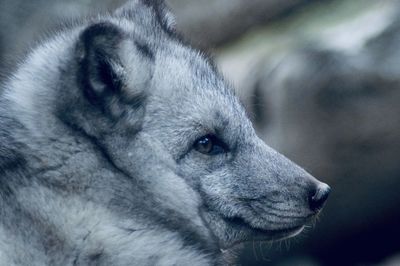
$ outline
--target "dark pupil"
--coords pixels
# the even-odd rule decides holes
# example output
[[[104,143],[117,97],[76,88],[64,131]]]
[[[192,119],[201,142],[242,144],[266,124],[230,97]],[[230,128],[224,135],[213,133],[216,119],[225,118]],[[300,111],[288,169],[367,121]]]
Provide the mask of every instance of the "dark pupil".
[[[202,139],[198,140],[197,147],[198,151],[205,153],[209,153],[212,150],[213,146],[212,140],[208,137],[203,137]]]

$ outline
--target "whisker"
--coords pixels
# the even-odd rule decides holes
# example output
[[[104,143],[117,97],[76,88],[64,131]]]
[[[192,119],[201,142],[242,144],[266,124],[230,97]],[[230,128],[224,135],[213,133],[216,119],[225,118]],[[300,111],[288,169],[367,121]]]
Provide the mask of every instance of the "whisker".
[[[258,257],[256,247],[255,241],[253,239],[252,243],[252,247],[253,253],[255,260],[258,260]]]

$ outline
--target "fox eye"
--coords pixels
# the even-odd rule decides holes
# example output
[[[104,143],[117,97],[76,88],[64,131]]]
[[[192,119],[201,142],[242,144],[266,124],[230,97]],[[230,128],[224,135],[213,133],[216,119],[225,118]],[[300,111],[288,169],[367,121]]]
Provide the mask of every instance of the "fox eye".
[[[209,155],[215,155],[226,152],[227,148],[225,144],[215,136],[210,134],[202,137],[195,141],[194,146],[193,146],[195,150],[201,153]]]

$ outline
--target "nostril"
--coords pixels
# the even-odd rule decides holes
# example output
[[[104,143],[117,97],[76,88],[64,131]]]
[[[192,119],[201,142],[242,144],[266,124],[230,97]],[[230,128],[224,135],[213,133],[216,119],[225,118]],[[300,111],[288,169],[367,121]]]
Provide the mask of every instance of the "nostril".
[[[321,209],[326,201],[328,197],[331,190],[331,188],[326,184],[322,183],[320,184],[319,184],[314,192],[310,194],[309,198],[309,202],[311,210],[313,211],[317,211]]]

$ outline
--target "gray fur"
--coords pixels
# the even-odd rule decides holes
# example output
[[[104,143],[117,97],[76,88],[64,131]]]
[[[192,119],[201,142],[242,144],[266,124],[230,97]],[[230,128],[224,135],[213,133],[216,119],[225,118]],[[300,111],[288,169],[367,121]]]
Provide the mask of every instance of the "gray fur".
[[[212,65],[201,53],[183,44],[175,32],[173,18],[162,2],[139,0],[130,3],[114,13],[86,20],[66,29],[34,50],[5,85],[5,93],[1,96],[0,138],[0,265],[225,265],[225,256],[221,250],[251,239],[277,239],[291,236],[300,232],[306,222],[318,212],[323,203],[316,209],[310,208],[310,196],[319,197],[316,188],[329,189],[293,163],[264,144],[256,135],[242,107],[229,87]],[[204,154],[192,147],[197,140],[207,134],[214,134],[226,144],[224,152],[214,155]]]

